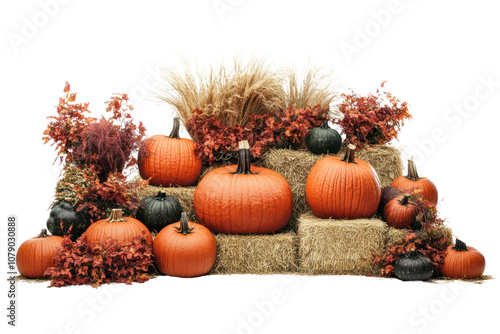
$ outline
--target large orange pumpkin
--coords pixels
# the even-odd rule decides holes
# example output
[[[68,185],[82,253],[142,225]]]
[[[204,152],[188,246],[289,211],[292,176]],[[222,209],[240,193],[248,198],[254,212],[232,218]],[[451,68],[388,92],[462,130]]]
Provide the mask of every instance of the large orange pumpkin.
[[[191,139],[179,138],[179,132],[180,122],[177,116],[174,120],[174,126],[171,133],[168,137],[163,135],[155,135],[149,138],[144,144],[139,153],[138,160],[138,164],[140,176],[144,179],[149,179],[149,184],[160,186],[188,186],[194,183],[199,176],[202,166],[202,160],[195,155],[195,144]]]
[[[309,206],[314,214],[322,218],[350,219],[368,217],[373,215],[377,211],[381,196],[381,186],[378,176],[372,166],[367,162],[354,157],[355,145],[349,145],[343,158],[332,156],[327,156],[317,161],[309,173],[306,184],[306,198]]]
[[[203,275],[208,273],[214,265],[216,257],[216,240],[210,231],[205,227],[199,224],[187,221],[186,213],[184,211],[179,222],[168,225],[161,230],[155,238],[153,248],[157,266],[160,271],[167,275],[181,277],[194,277]]]
[[[234,165],[218,168],[205,175],[196,188],[194,196],[194,209],[198,222],[204,225],[214,232],[243,234],[254,233],[266,234],[283,229],[288,223],[291,216],[293,202],[291,190],[285,178],[280,174],[269,169],[250,165],[250,150],[247,141],[240,143],[238,166]]]
[[[483,255],[473,247],[467,245],[457,238],[454,245],[450,245],[446,250],[444,261],[442,265],[440,265],[440,271],[443,276],[454,278],[464,278],[468,279],[473,278],[477,278],[483,274],[485,267],[485,259]]]
[[[430,202],[435,205],[437,204],[438,200],[438,192],[436,187],[432,181],[425,177],[419,177],[417,172],[416,165],[411,158],[408,162],[408,172],[407,176],[403,176],[399,177],[392,182],[390,185],[399,188],[403,192],[416,192],[422,195]]]
[[[115,239],[120,243],[132,241],[136,238],[140,238],[144,237],[151,246],[153,242],[152,236],[147,227],[143,223],[136,219],[131,217],[122,217],[122,209],[113,209],[110,214],[109,218],[100,220],[90,225],[85,234],[89,243],[93,244],[107,241],[108,236]]]
[[[22,243],[17,251],[16,260],[17,267],[21,275],[22,275],[28,278],[42,278],[46,269],[55,265],[53,258],[57,253],[64,239],[62,236],[47,235],[46,229],[43,229],[40,234],[36,237],[31,238]]]

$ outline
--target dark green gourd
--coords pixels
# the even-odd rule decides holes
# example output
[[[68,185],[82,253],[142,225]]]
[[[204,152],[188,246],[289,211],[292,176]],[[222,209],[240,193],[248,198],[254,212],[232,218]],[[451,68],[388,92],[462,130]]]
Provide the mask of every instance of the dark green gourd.
[[[179,221],[183,210],[181,205],[175,197],[166,195],[166,192],[159,191],[157,195],[147,197],[142,200],[144,207],[140,210],[138,218],[151,232],[158,232],[166,226]]]
[[[69,235],[72,240],[76,240],[79,236],[83,234],[90,225],[91,221],[90,217],[86,211],[76,212],[75,208],[69,202],[60,202],[53,205],[50,212],[50,216],[45,224],[52,235],[62,236]]]
[[[326,121],[319,127],[313,128],[308,132],[306,136],[305,141],[307,147],[312,153],[317,154],[336,154],[340,149],[342,143],[342,139],[340,135],[336,130],[329,127]]]
[[[398,279],[405,281],[426,280],[432,277],[434,271],[434,267],[431,260],[414,249],[413,248],[410,252],[403,255],[398,258],[395,264],[394,269],[395,274]]]

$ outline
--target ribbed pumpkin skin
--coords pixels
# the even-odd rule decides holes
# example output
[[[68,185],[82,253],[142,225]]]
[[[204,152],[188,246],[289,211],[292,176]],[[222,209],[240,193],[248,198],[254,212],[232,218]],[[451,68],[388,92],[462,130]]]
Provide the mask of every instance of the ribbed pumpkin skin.
[[[192,233],[185,235],[179,232],[175,227],[180,228],[180,222],[169,225],[162,229],[155,238],[153,246],[153,251],[155,256],[158,269],[163,273],[167,275],[181,277],[197,277],[208,273],[214,265],[216,257],[216,241],[213,235],[206,227],[192,222],[188,222],[189,228],[193,228]]]
[[[181,205],[175,197],[171,196],[167,196],[162,199],[154,199],[158,195],[154,195],[145,198],[141,201],[144,206],[140,211],[140,220],[151,232],[158,232],[169,224],[179,221],[183,210]]]
[[[449,245],[446,251],[444,262],[440,267],[440,271],[443,276],[454,278],[477,278],[483,274],[485,267],[485,259],[483,255],[473,247],[467,246],[468,251],[458,251],[452,248],[455,245]]]
[[[387,222],[387,224],[393,227],[400,229],[406,228],[410,226],[415,222],[415,218],[418,213],[418,208],[415,204],[409,203],[405,205],[400,204],[404,197],[402,196],[398,196],[388,202],[384,208],[383,216],[383,220]]]
[[[244,234],[253,233],[262,234],[271,233],[282,229],[287,225],[292,213],[293,200],[291,190],[286,180],[281,174],[266,168],[251,166],[250,171],[257,174],[229,174],[237,170],[237,165],[232,165],[215,169],[204,176],[196,188],[194,196],[194,210],[198,222],[214,232]]]
[[[140,176],[144,179],[150,179],[149,183],[153,185],[162,186],[188,186],[193,184],[199,176],[202,166],[202,160],[194,154],[195,146],[194,141],[183,138],[177,139],[162,135],[153,135],[146,143],[145,154],[140,154],[138,158],[138,164]]]
[[[28,278],[42,278],[47,268],[55,265],[53,258],[58,251],[64,239],[62,236],[48,236],[43,238],[34,237],[27,240],[20,245],[16,257],[16,263],[20,274]]]
[[[127,220],[123,222],[108,222],[104,219],[96,222],[90,225],[85,234],[89,243],[98,243],[107,241],[108,236],[116,240],[120,243],[132,241],[137,237],[141,238],[143,236],[142,231],[145,231],[145,238],[148,244],[152,245],[153,241],[152,236],[147,227],[138,220],[130,217],[123,217]]]
[[[315,215],[322,218],[351,219],[369,217],[375,213],[379,205],[381,194],[381,186],[378,176],[372,166],[368,163],[362,160],[355,158],[355,163],[350,163],[343,161],[340,157],[328,156],[317,161],[309,173],[306,184],[306,198],[309,206]]]
[[[425,177],[421,177],[418,181],[414,181],[404,176],[401,176],[394,180],[390,185],[399,188],[402,192],[409,193],[413,191],[420,190],[418,193],[424,196],[427,200],[435,205],[438,203],[438,192],[436,187],[433,182]]]

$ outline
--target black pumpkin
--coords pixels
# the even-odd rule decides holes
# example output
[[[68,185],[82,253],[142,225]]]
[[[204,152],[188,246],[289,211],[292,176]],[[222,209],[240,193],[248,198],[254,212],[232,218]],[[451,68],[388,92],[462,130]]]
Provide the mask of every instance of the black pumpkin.
[[[326,121],[319,127],[317,127],[310,130],[309,131],[306,136],[305,141],[307,147],[312,153],[317,154],[336,154],[340,149],[342,143],[342,139],[340,135],[336,130],[329,127]]]
[[[404,281],[426,280],[432,277],[434,271],[434,267],[431,260],[414,249],[413,248],[410,252],[399,257],[396,262],[394,267],[394,271],[397,278]]]
[[[165,192],[159,191],[157,195],[150,196],[143,199],[141,203],[145,206],[139,211],[138,219],[152,232],[158,232],[168,225],[180,221],[183,210],[182,206],[176,198],[172,196],[167,196]]]
[[[62,236],[69,235],[71,240],[75,240],[84,233],[91,223],[91,219],[87,212],[83,210],[78,212],[75,209],[69,202],[60,202],[53,205],[50,212],[50,215],[46,223],[47,228],[52,235]]]
[[[381,216],[383,215],[383,212],[386,205],[389,201],[402,194],[401,190],[399,188],[392,186],[387,186],[382,189],[381,193],[381,197],[377,213]]]

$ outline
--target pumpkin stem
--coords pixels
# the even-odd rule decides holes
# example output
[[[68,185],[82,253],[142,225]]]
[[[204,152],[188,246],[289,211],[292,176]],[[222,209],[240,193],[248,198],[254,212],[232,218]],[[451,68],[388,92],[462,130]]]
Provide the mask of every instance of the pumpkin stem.
[[[457,238],[456,239],[455,246],[452,248],[458,251],[468,251],[466,244],[462,241]]]
[[[175,117],[174,120],[174,122],[172,130],[169,136],[169,138],[180,139],[179,134],[180,125],[180,121],[178,117]]]
[[[404,195],[403,199],[402,199],[399,201],[401,205],[406,205],[404,206],[408,205],[410,196],[406,195]]]
[[[347,147],[347,149],[342,161],[350,163],[356,163],[354,159],[355,159],[355,155],[354,152],[356,148],[356,146],[349,144]]]
[[[106,219],[106,222],[122,222],[127,220],[122,216],[122,210],[120,209],[112,209],[110,216]]]
[[[230,173],[231,174],[259,174],[257,173],[251,172],[250,167],[250,149],[249,144],[247,140],[244,140],[239,142],[239,159],[238,163],[237,168],[235,171]]]
[[[195,228],[193,227],[190,228],[187,220],[187,216],[185,212],[184,211],[181,215],[180,222],[180,227],[173,226],[178,230],[178,233],[183,233],[181,234],[186,235],[190,233],[194,233],[191,231]]]
[[[43,238],[48,237],[47,231],[46,229],[42,229],[40,233],[37,237],[38,238]]]
[[[157,195],[155,195],[154,199],[157,200],[164,200],[167,196],[165,192],[161,191],[159,191]]]
[[[408,175],[405,177],[407,178],[414,181],[418,181],[420,179],[418,174],[417,171],[415,163],[413,161],[413,156],[411,160],[410,158],[408,161]]]
[[[330,129],[330,127],[328,125],[328,121],[324,121],[320,127],[321,128],[326,129]]]
[[[412,258],[416,258],[418,254],[417,253],[416,249],[414,248],[412,248],[409,254],[409,257]]]

